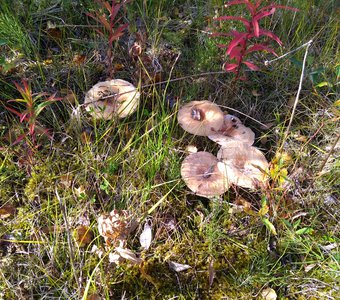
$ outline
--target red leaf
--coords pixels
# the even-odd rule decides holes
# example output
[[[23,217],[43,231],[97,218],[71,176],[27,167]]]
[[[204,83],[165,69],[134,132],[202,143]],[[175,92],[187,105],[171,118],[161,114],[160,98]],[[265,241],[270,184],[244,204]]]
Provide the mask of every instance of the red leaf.
[[[250,22],[246,19],[242,17],[230,16],[220,16],[222,17],[215,18],[213,19],[218,21],[229,20],[235,20],[242,21],[247,29],[248,31],[250,27]]]
[[[16,140],[12,143],[12,147],[13,146],[19,143],[24,139],[26,135],[24,134],[22,134],[18,136]]]
[[[273,8],[272,8],[268,11],[263,11],[255,15],[253,19],[256,19],[257,21],[267,16],[269,16],[275,13],[276,9],[274,6]]]
[[[247,35],[247,33],[239,33],[238,36],[235,37],[230,43],[228,49],[226,53],[229,55],[230,55],[230,54],[233,49],[234,48],[240,44],[241,44],[242,41],[244,41]]]
[[[259,29],[260,31],[258,21],[254,18],[252,21],[253,30],[254,34],[255,37],[259,37]]]
[[[275,55],[276,56],[278,56],[273,49],[264,45],[260,44],[256,44],[250,47],[246,50],[245,55],[246,55],[252,52],[257,51],[266,51],[271,53]]]
[[[5,106],[6,109],[15,114],[21,118],[22,118],[23,113],[20,112],[10,107]],[[30,120],[26,117],[26,116],[25,114],[24,119],[26,121]]]
[[[273,32],[266,30],[260,29],[259,33],[260,35],[264,35],[269,37],[274,40],[280,45],[282,45],[283,44],[281,40],[280,40],[278,36],[276,36]]]
[[[223,70],[229,71],[227,72],[235,70],[238,66],[238,64],[234,63],[230,64],[224,64],[223,68],[225,69]]]
[[[234,47],[232,51],[231,51],[229,56],[232,60],[234,58],[239,62],[241,59],[241,52],[242,48],[238,46],[239,47]]]
[[[247,65],[248,68],[253,71],[257,71],[261,69],[260,68],[254,64],[248,61],[243,61],[244,64]]]

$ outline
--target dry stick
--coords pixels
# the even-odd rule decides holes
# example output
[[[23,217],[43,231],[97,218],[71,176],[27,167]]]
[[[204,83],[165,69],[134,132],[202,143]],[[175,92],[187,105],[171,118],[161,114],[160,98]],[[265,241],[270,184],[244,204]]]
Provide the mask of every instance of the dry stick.
[[[299,85],[296,97],[294,103],[289,123],[286,129],[282,143],[279,149],[279,151],[281,151],[288,136],[295,114],[295,113],[299,98],[302,87],[302,83],[304,78],[304,74],[306,61],[308,54],[309,47],[310,47],[313,41],[314,40],[309,40],[308,42],[293,50],[277,58],[270,61],[265,61],[264,64],[267,65],[275,61],[283,58],[290,54],[295,52],[303,47],[307,47],[306,48],[304,56],[302,68],[301,72]]]
[[[337,137],[337,138],[333,144],[332,147],[329,152],[327,156],[323,162],[320,168],[319,172],[319,176],[322,175],[323,168],[324,168],[329,158],[333,152],[336,146],[340,139],[340,133]]]
[[[66,212],[66,208],[61,199],[58,193],[57,188],[55,188],[55,193],[60,205],[60,208],[62,212],[65,224],[67,237],[70,255],[70,262],[74,271],[76,271],[77,270],[74,263],[75,259],[74,258],[74,254],[72,242],[70,235],[70,229],[69,224],[67,218]],[[79,288],[80,288],[80,285],[78,280],[76,274],[74,274],[74,277],[77,283]]]

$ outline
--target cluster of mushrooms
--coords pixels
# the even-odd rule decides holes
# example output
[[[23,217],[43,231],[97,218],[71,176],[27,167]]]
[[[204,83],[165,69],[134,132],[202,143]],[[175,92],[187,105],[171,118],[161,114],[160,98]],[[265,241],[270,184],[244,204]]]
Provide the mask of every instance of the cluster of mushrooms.
[[[124,118],[130,115],[136,110],[139,103],[140,94],[137,90],[136,87],[129,82],[121,79],[115,79],[96,83],[86,94],[84,103],[85,109],[95,118],[109,120],[115,117]]]
[[[180,108],[177,116],[179,125],[186,131],[197,136],[206,136],[221,146],[216,156],[208,152],[204,151],[189,154],[182,162],[181,171],[181,175],[189,189],[199,196],[209,197],[208,198],[222,195],[233,185],[251,189],[256,189],[268,180],[268,163],[263,153],[253,146],[255,135],[251,129],[243,125],[239,118],[229,114],[224,114],[217,104],[205,100],[203,101],[193,101]]]

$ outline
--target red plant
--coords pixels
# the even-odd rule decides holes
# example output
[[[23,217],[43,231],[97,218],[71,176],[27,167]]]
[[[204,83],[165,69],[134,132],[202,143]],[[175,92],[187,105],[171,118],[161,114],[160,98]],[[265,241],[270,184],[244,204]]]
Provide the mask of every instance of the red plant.
[[[8,100],[7,102],[23,103],[25,106],[25,110],[21,112],[9,106],[5,106],[7,110],[11,112],[20,117],[20,123],[26,122],[27,132],[18,136],[13,145],[20,143],[24,138],[28,138],[33,146],[36,147],[37,134],[41,134],[51,138],[49,134],[47,129],[43,127],[38,124],[37,118],[42,111],[53,102],[61,100],[61,98],[56,98],[54,93],[52,96],[46,93],[33,94],[30,85],[24,80],[22,80],[23,87],[17,83],[14,83],[17,89],[20,93],[22,97],[17,99]],[[47,97],[43,102],[39,101],[42,97]]]
[[[281,39],[271,31],[260,28],[259,21],[264,18],[274,14],[278,8],[296,11],[299,9],[283,5],[271,4],[261,7],[263,0],[252,1],[248,0],[233,0],[225,4],[225,7],[236,5],[245,4],[250,15],[249,19],[239,16],[223,16],[215,18],[216,21],[234,20],[242,22],[246,30],[241,32],[232,29],[229,33],[219,32],[212,33],[211,36],[233,37],[229,44],[218,44],[219,47],[223,48],[227,48],[226,53],[229,57],[231,61],[223,63],[224,70],[235,74],[234,80],[245,80],[245,76],[241,74],[242,67],[244,65],[253,71],[257,71],[261,69],[251,61],[247,59],[247,56],[257,51],[267,51],[277,56],[276,52],[271,48],[267,46],[267,43],[261,43],[253,42],[252,38],[260,38],[261,36],[265,36],[275,41],[280,45],[282,45]]]
[[[118,40],[124,33],[124,30],[128,27],[128,23],[120,25],[121,17],[117,18],[118,13],[121,8],[127,4],[131,0],[122,0],[120,3],[115,0],[111,0],[111,5],[109,1],[95,0],[102,9],[94,12],[94,14],[88,12],[87,15],[103,25],[104,30],[95,29],[99,34],[103,36],[107,36],[108,48],[107,52],[109,72],[109,75],[112,79],[114,71],[112,59],[112,52],[113,42]],[[104,13],[106,9],[107,13]]]

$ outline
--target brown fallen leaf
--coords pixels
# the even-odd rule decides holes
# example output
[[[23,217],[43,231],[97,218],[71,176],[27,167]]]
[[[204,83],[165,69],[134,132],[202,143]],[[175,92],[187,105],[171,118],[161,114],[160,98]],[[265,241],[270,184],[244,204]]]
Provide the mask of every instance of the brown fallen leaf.
[[[84,247],[91,243],[91,240],[92,242],[94,236],[93,233],[89,227],[83,225],[79,225],[75,230],[75,234],[74,232],[75,239],[79,247]]]
[[[4,204],[4,205],[0,207],[0,219],[4,219],[14,215],[16,214],[16,208],[11,204]]]

